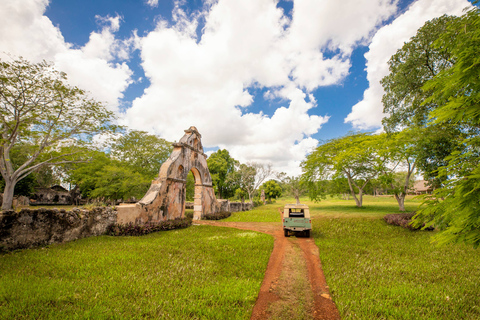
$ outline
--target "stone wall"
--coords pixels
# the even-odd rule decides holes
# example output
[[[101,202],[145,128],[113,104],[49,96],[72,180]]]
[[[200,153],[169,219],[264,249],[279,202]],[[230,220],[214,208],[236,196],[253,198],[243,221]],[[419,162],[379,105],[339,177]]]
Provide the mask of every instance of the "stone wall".
[[[82,210],[75,208],[71,211],[41,208],[39,209],[23,209],[19,212],[11,211],[4,211],[0,213],[0,250],[10,250],[34,247],[75,240],[81,238],[100,235],[105,233],[108,226],[117,222],[117,212],[109,207],[99,207],[91,210]]]
[[[230,212],[234,212],[247,211],[253,209],[253,204],[249,202],[230,202]]]

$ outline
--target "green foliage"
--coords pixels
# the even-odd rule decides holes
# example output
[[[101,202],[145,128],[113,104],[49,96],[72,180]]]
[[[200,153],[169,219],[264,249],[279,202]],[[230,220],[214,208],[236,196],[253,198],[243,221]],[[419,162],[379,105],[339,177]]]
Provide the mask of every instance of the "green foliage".
[[[90,154],[90,158],[88,162],[75,164],[71,165],[66,168],[66,171],[68,175],[68,180],[70,183],[79,187],[82,197],[86,198],[90,197],[92,191],[96,188],[97,182],[97,173],[102,172],[105,166],[109,165],[111,161],[108,155],[103,152],[99,151],[95,151]]]
[[[275,199],[281,196],[282,194],[282,189],[276,180],[270,180],[266,182],[259,188],[260,191],[263,190],[265,191],[265,195],[267,199],[271,200],[272,198]]]
[[[207,163],[212,179],[212,183],[216,193],[218,194],[220,198],[226,199],[234,196],[237,186],[227,179],[229,175],[235,171],[235,166],[239,164],[238,161],[231,157],[227,149],[220,149],[208,156]]]
[[[89,161],[64,167],[66,178],[70,183],[79,187],[83,197],[94,198],[102,198],[114,200],[119,199],[127,199],[133,197],[139,199],[145,194],[152,180],[157,176],[162,164],[168,157],[172,148],[170,143],[146,132],[133,130],[116,137],[110,143],[110,155],[100,151],[85,151],[89,156]]]
[[[194,201],[195,191],[195,179],[193,173],[190,171],[187,176],[186,189],[186,200],[189,201]]]
[[[78,147],[88,144],[93,136],[111,129],[110,123],[113,118],[113,114],[97,101],[90,99],[84,91],[76,87],[72,87],[67,84],[65,74],[54,69],[53,65],[43,62],[34,64],[20,58],[7,61],[0,60],[0,171],[5,182],[4,195],[2,209],[10,209],[15,185],[19,181],[41,167],[56,165],[83,160],[83,156]],[[12,163],[12,148],[22,143],[29,147],[26,151],[30,155],[24,162]]]
[[[169,157],[173,149],[171,143],[156,136],[143,131],[129,130],[129,131],[113,140],[111,144],[111,157],[129,165],[133,171],[138,172],[153,179],[158,175],[161,166]]]
[[[318,182],[324,180],[331,180],[332,178],[343,177],[347,178],[350,191],[358,206],[362,207],[362,195],[368,182],[376,176],[384,163],[384,159],[378,156],[379,151],[383,145],[381,142],[382,137],[368,133],[357,133],[330,140],[316,148],[307,158],[302,164],[303,173],[302,178],[308,186],[311,199],[318,199],[322,193],[322,189]]]
[[[480,80],[478,76],[480,68],[480,60],[477,49],[480,45],[480,9],[475,7],[460,18],[451,22],[446,31],[435,43],[435,47],[444,48],[450,52],[454,63],[451,68],[441,71],[437,76],[426,83],[424,89],[434,92],[424,103],[438,103],[437,108],[430,113],[431,119],[437,124],[442,125],[452,123],[459,127],[466,136],[464,140],[460,142],[459,151],[454,151],[444,159],[449,162],[445,167],[439,168],[439,175],[446,180],[445,184],[442,189],[437,189],[432,197],[427,196],[424,205],[415,218],[415,224],[420,225],[424,223],[428,226],[433,224],[442,230],[434,239],[437,243],[442,244],[453,242],[466,242],[477,248],[480,244],[480,204],[479,199],[480,187]]]
[[[242,198],[248,196],[250,201],[252,201],[252,197],[255,186],[255,177],[257,173],[256,168],[252,166],[245,164],[237,165],[237,170],[229,174],[226,183],[231,185],[238,186],[235,190],[235,196]]]
[[[149,222],[145,224],[141,225],[137,225],[132,223],[126,224],[113,224],[108,227],[106,233],[107,235],[116,236],[140,236],[155,232],[172,230],[177,229],[182,229],[191,226],[192,220],[187,218],[180,219],[168,220],[155,223]]]
[[[448,178],[445,176],[439,175],[439,168],[446,166],[449,162],[445,159],[455,151],[459,151],[465,148],[461,143],[465,136],[459,127],[451,124],[443,125],[438,125],[432,124],[417,133],[417,137],[422,137],[416,141],[417,165],[418,169],[422,172],[424,177],[434,189],[440,188]]]
[[[287,195],[293,196],[296,200],[298,204],[299,203],[299,199],[307,190],[307,186],[305,182],[301,180],[301,177],[295,177],[291,176],[293,177],[287,177],[282,180],[282,186],[285,190]]]
[[[202,218],[205,220],[219,220],[227,218],[231,216],[231,212],[226,211],[224,212],[219,212],[207,214]]]
[[[385,92],[383,97],[384,113],[388,115],[382,122],[387,132],[395,131],[405,127],[423,126],[427,123],[429,111],[436,106],[436,102],[424,103],[424,100],[433,93],[429,90],[425,91],[421,89],[427,80],[434,78],[441,71],[452,66],[450,52],[441,47],[433,47],[432,44],[445,32],[448,23],[457,18],[445,15],[427,22],[418,30],[416,35],[392,56],[388,62],[390,74],[383,78],[381,82]]]
[[[109,165],[104,166],[101,171],[95,173],[94,180],[95,178],[95,184],[94,189],[89,192],[89,196],[93,198],[101,197],[112,200],[121,199],[127,199],[132,197],[141,198],[145,193],[150,185],[151,181],[148,177],[138,172],[133,171],[132,168],[124,163],[116,161],[111,161]]]

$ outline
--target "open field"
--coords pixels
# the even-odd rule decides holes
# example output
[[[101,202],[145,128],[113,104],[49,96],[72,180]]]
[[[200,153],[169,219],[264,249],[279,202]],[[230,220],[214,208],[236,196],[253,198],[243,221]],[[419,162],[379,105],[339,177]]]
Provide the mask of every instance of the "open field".
[[[386,224],[382,218],[385,214],[398,212],[398,205],[393,197],[379,197],[365,196],[364,201],[364,208],[357,208],[353,201],[330,198],[314,203],[305,198],[301,202],[308,204],[311,209],[313,228],[312,236],[319,249],[323,269],[334,300],[341,314],[343,319],[480,319],[480,295],[477,290],[480,279],[480,251],[464,245],[452,245],[438,248],[430,243],[430,238],[433,232],[423,231],[412,231]],[[227,221],[281,221],[277,209],[287,203],[293,203],[294,199],[280,199],[274,204],[257,208],[250,212],[234,213]],[[422,201],[409,196],[406,202],[406,211],[414,211]]]
[[[5,319],[126,318],[205,319],[249,319],[273,245],[273,240],[270,236],[254,232],[207,226],[193,226],[186,229],[152,234],[141,237],[101,237],[85,239],[44,249],[24,250],[0,256],[0,318]],[[381,219],[385,214],[398,212],[397,202],[391,197],[379,197],[365,196],[363,208],[356,208],[353,200],[330,198],[317,203],[302,199],[311,209],[313,228],[312,236],[318,247],[323,270],[333,298],[343,319],[480,319],[480,295],[477,290],[480,279],[480,252],[464,245],[455,245],[437,248],[429,242],[432,232],[414,231],[388,225]],[[281,228],[279,209],[287,203],[293,203],[294,199],[282,198],[273,204],[259,207],[247,212],[239,212],[222,221],[239,222],[274,222]],[[409,197],[406,203],[407,210],[415,210],[420,201]]]
[[[137,319],[141,318],[160,319],[248,319],[256,299],[273,245],[273,237],[264,234],[227,228],[220,228],[205,226],[193,226],[186,229],[156,233],[140,237],[93,237],[59,245],[53,245],[45,249],[23,250],[0,256],[0,319]]]
[[[328,218],[313,219],[313,236],[318,247],[326,279],[343,320],[345,319],[480,319],[480,295],[478,289],[480,278],[480,251],[463,245],[455,245],[438,248],[429,243],[431,232],[423,231],[412,231],[399,227],[388,225],[382,219],[360,218]]]

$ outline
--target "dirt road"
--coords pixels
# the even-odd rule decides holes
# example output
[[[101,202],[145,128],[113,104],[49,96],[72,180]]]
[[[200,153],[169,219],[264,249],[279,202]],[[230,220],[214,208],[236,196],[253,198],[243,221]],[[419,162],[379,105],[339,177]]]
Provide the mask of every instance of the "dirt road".
[[[315,244],[313,238],[284,237],[282,226],[278,223],[234,222],[206,221],[202,220],[194,223],[258,231],[275,236],[274,248],[270,257],[264,279],[261,286],[260,292],[252,313],[251,320],[270,319],[340,319],[338,311],[330,296],[321,265],[318,248]]]

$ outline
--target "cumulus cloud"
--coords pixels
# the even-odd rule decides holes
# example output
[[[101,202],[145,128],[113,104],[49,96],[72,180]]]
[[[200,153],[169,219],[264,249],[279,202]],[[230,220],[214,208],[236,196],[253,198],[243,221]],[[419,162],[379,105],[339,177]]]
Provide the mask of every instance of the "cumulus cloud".
[[[90,92],[93,97],[105,103],[112,110],[117,110],[120,100],[123,96],[122,92],[126,89],[131,81],[132,72],[125,62],[120,63],[115,61],[128,59],[135,37],[121,41],[115,38],[114,33],[120,28],[121,17],[96,17],[102,28],[101,32],[92,32],[88,43],[80,48],[76,48],[71,44],[65,41],[60,31],[44,14],[49,2],[48,0],[3,0],[0,15],[0,47],[3,52],[18,56],[22,56],[30,61],[37,62],[43,60],[52,61],[58,69],[66,72],[70,83]],[[6,58],[4,54],[1,58]]]
[[[153,7],[157,7],[158,5],[158,0],[146,0],[146,2],[145,3],[150,6]]]
[[[143,95],[135,100],[124,116],[124,123],[131,127],[155,132],[170,140],[178,140],[186,128],[194,124],[203,135],[204,146],[227,148],[235,158],[244,161],[272,162],[277,169],[292,174],[299,173],[298,164],[319,142],[312,138],[328,120],[328,116],[321,116],[311,92],[320,86],[339,84],[348,74],[351,65],[350,55],[354,47],[369,40],[377,27],[397,10],[397,1],[378,0],[374,1],[345,0],[341,7],[334,1],[295,0],[291,19],[271,0],[220,0],[205,2],[204,10],[187,15],[182,9],[182,2],[175,2],[172,25],[160,20],[155,30],[140,39],[142,66],[151,83]],[[268,99],[280,98],[286,103],[274,111],[271,116],[252,111],[256,97],[253,92],[258,89],[268,90],[263,96]],[[198,33],[200,16],[205,23]]]
[[[364,93],[363,100],[354,105],[350,114],[345,118],[345,122],[349,122],[355,127],[359,129],[366,129],[377,128],[381,126],[381,121],[384,116],[383,111],[383,106],[381,101],[384,91],[379,81],[389,73],[388,67],[387,63],[391,56],[407,42],[411,37],[415,35],[418,29],[427,21],[444,14],[455,15],[461,15],[464,8],[471,5],[467,0],[419,0],[410,6],[408,10],[396,19],[390,24],[380,29],[372,39],[369,50],[365,55],[366,61],[367,80],[369,81],[369,87]]]

